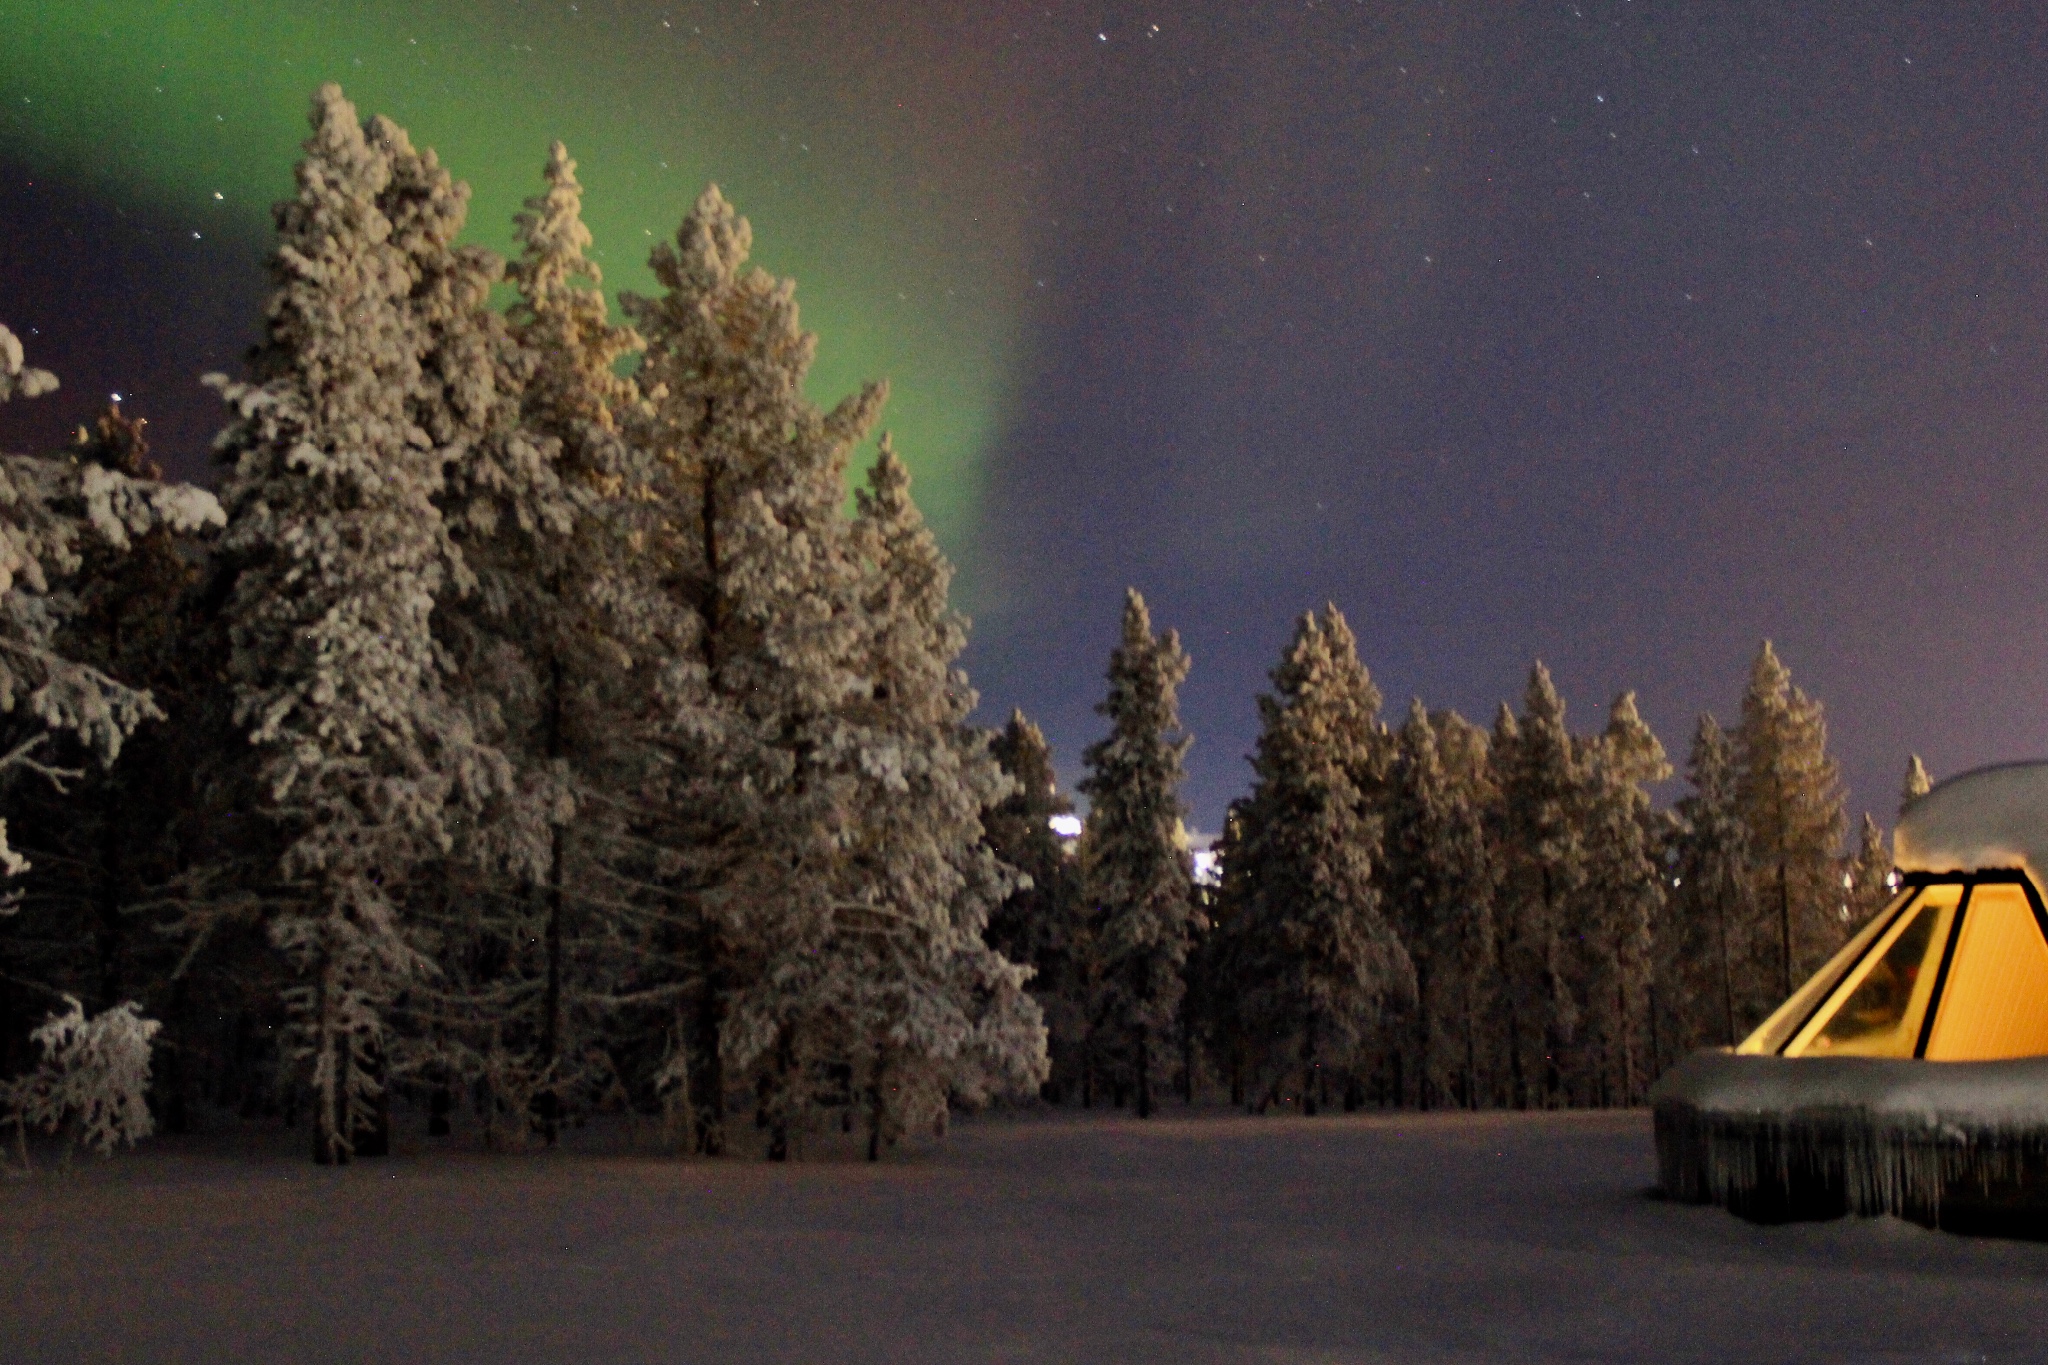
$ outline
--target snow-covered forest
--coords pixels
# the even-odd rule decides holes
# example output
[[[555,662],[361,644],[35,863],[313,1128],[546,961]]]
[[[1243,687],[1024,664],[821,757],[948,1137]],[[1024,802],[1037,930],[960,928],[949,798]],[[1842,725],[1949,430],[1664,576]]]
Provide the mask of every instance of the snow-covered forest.
[[[0,459],[0,714],[7,899],[0,913],[0,1106],[17,1136],[56,1130],[101,1149],[220,1112],[302,1126],[319,1162],[386,1151],[394,1122],[501,1146],[556,1142],[563,1124],[618,1110],[665,1115],[682,1149],[715,1156],[757,1125],[772,1159],[823,1127],[864,1134],[869,1154],[999,1098],[1153,1110],[1170,1096],[1270,1108],[1628,1105],[1685,1049],[1735,1041],[1887,895],[1888,848],[1868,816],[1852,854],[1821,711],[1764,645],[1733,727],[1701,717],[1674,807],[1651,803],[1672,765],[1626,693],[1595,732],[1575,734],[1543,666],[1488,729],[1418,702],[1393,723],[1338,611],[1304,615],[1264,697],[1252,781],[1218,842],[1220,879],[1197,881],[1178,791],[1185,746],[1175,699],[1191,661],[1130,592],[1101,707],[1108,734],[1083,755],[1088,816],[1072,841],[1045,737],[1021,714],[997,732],[976,728],[950,571],[885,434],[847,502],[850,465],[882,428],[882,385],[820,412],[802,393],[817,340],[799,327],[793,284],[748,267],[749,224],[711,188],[652,257],[659,295],[606,300],[569,154],[557,143],[517,228],[516,260],[460,244],[468,192],[428,149],[323,87],[292,199],[280,204],[263,338],[243,380],[209,376],[225,407],[214,493],[163,482],[137,421],[111,408],[65,452]],[[0,401],[56,388],[0,327]]]

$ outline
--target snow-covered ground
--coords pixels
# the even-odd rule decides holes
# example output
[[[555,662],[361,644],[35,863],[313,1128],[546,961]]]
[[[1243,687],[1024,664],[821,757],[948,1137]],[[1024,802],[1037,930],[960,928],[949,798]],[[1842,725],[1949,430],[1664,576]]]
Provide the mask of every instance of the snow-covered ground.
[[[1173,1118],[1156,1121],[1074,1115],[965,1122],[941,1148],[867,1168],[830,1149],[790,1167],[581,1152],[489,1158],[415,1152],[338,1171],[316,1169],[296,1150],[239,1157],[201,1139],[165,1140],[105,1164],[0,1184],[0,1361],[963,1362],[1707,1361],[2048,1361],[2048,1245],[1963,1239],[1884,1219],[1759,1229],[1717,1210],[1655,1201],[1649,1122],[1644,1114],[1247,1119],[1225,1114]]]

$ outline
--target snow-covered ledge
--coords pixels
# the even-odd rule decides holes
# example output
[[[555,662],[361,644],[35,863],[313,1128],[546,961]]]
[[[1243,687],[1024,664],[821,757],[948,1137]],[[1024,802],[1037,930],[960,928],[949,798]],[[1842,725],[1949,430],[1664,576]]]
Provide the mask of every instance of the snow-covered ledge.
[[[1686,1202],[1717,1203],[1759,1221],[1889,1213],[1931,1225],[1973,1222],[2012,1232],[2048,1235],[2048,1057],[1986,1062],[1937,1062],[1852,1057],[1796,1059],[1706,1051],[1693,1054],[1652,1088],[1661,1187],[1669,1197]]]

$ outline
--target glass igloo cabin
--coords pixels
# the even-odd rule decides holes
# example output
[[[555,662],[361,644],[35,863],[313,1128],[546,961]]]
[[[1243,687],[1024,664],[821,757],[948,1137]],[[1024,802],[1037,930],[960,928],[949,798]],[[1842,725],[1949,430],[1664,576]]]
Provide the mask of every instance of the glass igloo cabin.
[[[1897,896],[1736,1048],[1696,1052],[1659,1080],[1652,1091],[1661,1188],[1677,1201],[1719,1204],[1759,1222],[1883,1213],[1960,1230],[2048,1237],[2048,906],[2048,762],[1982,768],[1944,782],[1906,808],[1895,835]]]
[[[2017,764],[1974,771],[1943,783],[1913,803],[1901,819],[1894,846],[1901,878],[1899,894],[1737,1048],[1737,1053],[1795,1058],[1868,1057],[1938,1061],[1982,1061],[2048,1055],[2048,916],[2039,879],[2048,866],[2048,764]]]

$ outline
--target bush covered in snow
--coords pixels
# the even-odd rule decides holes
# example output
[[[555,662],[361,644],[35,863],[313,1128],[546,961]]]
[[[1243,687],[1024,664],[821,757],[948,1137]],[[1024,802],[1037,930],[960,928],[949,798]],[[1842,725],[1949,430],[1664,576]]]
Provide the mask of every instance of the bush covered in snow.
[[[30,1035],[43,1054],[38,1068],[4,1088],[5,1107],[20,1139],[23,1164],[27,1165],[26,1134],[30,1128],[67,1135],[67,1151],[86,1144],[105,1156],[122,1142],[132,1145],[153,1132],[153,1122],[146,1103],[150,1074],[152,1041],[161,1027],[158,1021],[143,1017],[134,1001],[117,1005],[89,1019],[77,998],[65,996],[66,1010],[53,1014]]]

